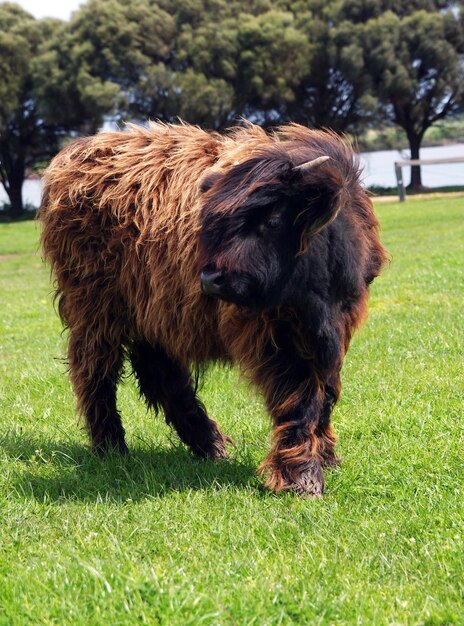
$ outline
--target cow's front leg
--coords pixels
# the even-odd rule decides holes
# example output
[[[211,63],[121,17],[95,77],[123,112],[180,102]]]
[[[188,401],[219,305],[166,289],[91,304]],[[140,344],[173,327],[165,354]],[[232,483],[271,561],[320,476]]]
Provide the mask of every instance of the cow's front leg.
[[[296,388],[289,385],[287,389],[280,387],[276,395],[271,392],[267,400],[270,412],[274,421],[273,440],[272,449],[259,469],[266,477],[266,487],[278,491],[285,489],[292,490],[304,497],[319,497],[324,491],[324,476],[322,471],[324,444],[319,425],[320,418],[324,402],[324,388],[314,374]]]

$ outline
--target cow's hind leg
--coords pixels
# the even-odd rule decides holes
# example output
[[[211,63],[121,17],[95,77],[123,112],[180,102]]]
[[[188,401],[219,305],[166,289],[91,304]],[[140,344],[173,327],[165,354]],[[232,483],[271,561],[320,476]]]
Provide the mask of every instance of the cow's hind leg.
[[[104,339],[98,329],[93,329],[85,324],[80,324],[78,328],[71,329],[68,351],[68,357],[70,372],[70,376],[78,402],[78,409],[85,417],[93,448],[96,452],[101,453],[114,450],[123,454],[128,453],[124,438],[124,431],[116,404],[116,390],[123,363],[123,352],[120,345],[116,345]]]
[[[170,358],[160,346],[153,346],[145,342],[138,342],[132,346],[130,356],[134,371],[138,381],[141,393],[146,399],[148,406],[156,411],[161,407],[164,411],[167,423],[173,426],[181,439],[197,456],[218,459],[227,458],[226,443],[233,443],[230,439],[222,434],[216,422],[208,417],[205,408],[197,396],[190,372]]]

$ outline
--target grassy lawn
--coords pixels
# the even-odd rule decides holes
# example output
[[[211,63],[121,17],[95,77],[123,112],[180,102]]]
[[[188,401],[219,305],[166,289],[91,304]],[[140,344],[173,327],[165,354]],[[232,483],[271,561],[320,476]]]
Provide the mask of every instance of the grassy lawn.
[[[378,204],[384,239],[394,260],[372,291],[370,321],[354,339],[343,369],[344,394],[333,415],[343,466],[327,473],[327,494],[320,501],[305,501],[292,494],[267,494],[255,472],[268,447],[270,426],[260,398],[240,382],[236,371],[212,367],[206,375],[201,396],[212,414],[237,443],[229,461],[217,463],[196,461],[179,443],[161,419],[147,415],[130,377],[120,387],[119,402],[132,454],[129,458],[100,460],[89,454],[86,437],[78,423],[63,360],[65,340],[50,301],[49,273],[37,253],[37,227],[32,221],[0,226],[0,625],[46,624],[119,625],[144,624],[183,625],[391,624],[464,625],[464,515],[463,426],[464,234],[464,198],[409,199],[405,204]]]

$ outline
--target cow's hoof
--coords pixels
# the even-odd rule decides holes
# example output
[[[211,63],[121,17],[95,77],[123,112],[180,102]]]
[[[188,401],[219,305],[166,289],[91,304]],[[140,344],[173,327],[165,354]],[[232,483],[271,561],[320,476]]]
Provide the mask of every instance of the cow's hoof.
[[[211,446],[206,455],[207,458],[213,460],[222,460],[228,458],[228,452],[225,444],[226,440],[225,439],[221,441],[214,441]]]
[[[265,484],[267,488],[277,492],[283,490],[296,492],[300,497],[309,498],[314,498],[321,497],[325,489],[325,485],[324,476],[321,465],[318,460],[310,460],[303,468],[287,467],[276,469],[270,473]]]
[[[325,482],[322,469],[319,463],[315,462],[311,464],[311,466],[298,477],[289,487],[300,496],[306,498],[317,498],[322,496],[325,490]]]
[[[204,459],[215,460],[220,460],[227,459],[229,455],[226,446],[228,444],[235,446],[234,442],[230,437],[223,435],[219,430],[219,435],[220,435],[209,441],[205,442],[197,446],[192,446],[192,450],[196,456]]]
[[[107,456],[109,454],[118,454],[124,457],[128,456],[129,450],[123,438],[115,440],[108,438],[100,442],[93,442],[92,447],[93,452],[97,455],[101,457]]]

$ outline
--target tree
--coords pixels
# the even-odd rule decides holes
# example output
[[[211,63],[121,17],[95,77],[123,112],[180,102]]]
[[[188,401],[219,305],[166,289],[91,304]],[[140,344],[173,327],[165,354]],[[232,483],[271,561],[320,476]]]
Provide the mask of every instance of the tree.
[[[180,117],[188,121],[221,130],[241,115],[264,125],[290,120],[341,131],[355,131],[376,119],[388,120],[402,127],[408,136],[412,158],[417,158],[424,133],[431,124],[449,114],[462,99],[464,79],[461,53],[464,48],[462,4],[447,0],[297,0],[175,0],[87,0],[67,24],[56,20],[36,20],[13,3],[0,3],[0,178],[9,196],[13,214],[22,212],[21,188],[27,170],[54,154],[66,137],[82,132],[94,132],[111,113],[114,121],[157,119],[172,121]],[[414,168],[411,186],[421,186],[420,171]]]
[[[272,9],[258,15],[240,15],[237,40],[239,49],[234,83],[235,89],[235,97],[234,101],[236,114],[250,117],[254,116],[259,122],[265,125],[282,121],[282,114],[297,97],[296,89],[307,70],[308,64],[313,52],[313,47],[307,36],[297,28],[295,16],[291,12]]]
[[[251,0],[246,4],[241,0],[89,0],[72,18],[70,28],[77,48],[81,41],[80,58],[90,69],[91,74],[110,81],[119,87],[118,115],[121,120],[155,118],[172,122],[180,117],[186,121],[218,129],[228,125],[239,116],[253,117],[257,122],[266,123],[278,119],[282,104],[295,98],[293,87],[306,69],[311,47],[306,36],[295,27],[295,16],[289,11],[274,10],[269,0]]]
[[[190,0],[189,3],[174,1],[168,3],[176,21],[177,30],[171,63],[174,99],[177,109],[187,121],[198,122],[217,128],[222,128],[241,116],[249,117],[262,124],[268,124],[280,120],[282,108],[296,97],[294,88],[306,70],[312,47],[305,34],[298,30],[295,17],[291,12],[273,8],[273,3],[263,0],[256,0],[245,3],[239,0]],[[204,85],[204,94],[190,87]]]
[[[365,59],[374,89],[382,103],[382,110],[385,117],[404,129],[408,139],[412,159],[419,159],[421,144],[426,130],[437,121],[444,118],[457,107],[463,91],[464,69],[459,51],[461,34],[456,16],[451,12],[439,12],[431,13],[421,10],[402,18],[388,11],[378,18],[366,22],[364,33]],[[411,189],[420,189],[422,185],[420,166],[413,166],[411,172]]]
[[[145,119],[150,116],[166,120],[169,116],[172,94],[172,77],[169,65],[173,52],[173,41],[175,29],[174,19],[156,3],[151,3],[147,0],[88,0],[73,16],[68,27],[70,46],[80,67],[85,68],[88,76],[104,83],[111,82],[117,93],[117,119]]]
[[[66,48],[66,25],[58,20],[37,20],[13,3],[0,3],[0,179],[10,200],[11,216],[18,217],[23,212],[22,187],[27,171],[43,160],[51,157],[57,150],[63,137],[82,126],[96,128],[104,112],[111,106],[115,93],[113,86],[87,75],[85,69],[72,62],[72,54]]]
[[[371,120],[377,105],[377,100],[370,90],[369,78],[366,74],[359,26],[346,21],[334,24],[334,16],[325,12],[311,18],[303,27],[313,45],[313,56],[308,62],[305,74],[295,89],[295,97],[283,114],[284,118],[319,128],[330,128],[338,132],[353,131],[366,124]]]

